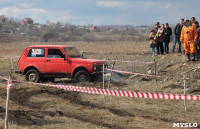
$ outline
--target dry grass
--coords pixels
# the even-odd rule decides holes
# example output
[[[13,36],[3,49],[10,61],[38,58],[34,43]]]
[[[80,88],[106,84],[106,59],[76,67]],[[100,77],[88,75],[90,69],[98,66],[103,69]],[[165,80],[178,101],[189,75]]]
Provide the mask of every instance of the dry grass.
[[[61,90],[57,89],[24,84],[14,84],[11,90],[10,111],[10,116],[9,127],[19,129],[32,129],[36,128],[51,129],[58,128],[65,129],[90,128],[94,129],[119,128],[147,128],[172,128],[174,122],[183,122],[195,123],[200,121],[199,114],[200,116],[200,103],[197,101],[187,101],[187,112],[184,111],[183,101],[173,100],[164,100],[142,99],[108,96],[71,92]],[[69,43],[56,43],[59,44],[65,44],[75,46],[80,51],[86,51],[85,56],[91,58],[127,60],[153,61],[152,54],[150,50],[148,42],[73,42]],[[151,78],[138,76],[132,77],[125,79],[122,84],[111,84],[111,89],[127,90],[132,91],[158,92],[169,93],[183,93],[183,82],[178,80],[166,79],[158,79],[156,80]],[[180,54],[170,54],[168,55],[160,56],[157,58],[158,62],[158,74],[161,75],[177,77],[181,77],[180,73],[198,65],[199,64],[193,62],[185,64],[185,56]],[[10,70],[10,55],[13,55],[14,59],[14,69],[17,69],[17,59],[23,51],[26,46],[40,44],[56,44],[54,43],[11,43],[1,45],[0,50],[1,55],[0,62],[0,68],[1,74],[7,77]],[[137,72],[146,73],[148,67],[154,68],[154,66],[130,64],[122,63],[117,63],[115,69]],[[0,128],[3,128],[4,121],[6,92],[6,82],[0,82],[0,106],[2,110],[0,108]],[[195,82],[187,81],[187,93],[196,94],[200,93],[200,88],[199,84]],[[78,85],[101,88],[103,84],[90,82],[85,84],[78,84]],[[187,75],[190,77],[199,79],[198,70]],[[61,80],[56,80],[56,84],[70,84],[63,79]],[[24,77],[14,74],[14,77],[19,80],[24,80]]]

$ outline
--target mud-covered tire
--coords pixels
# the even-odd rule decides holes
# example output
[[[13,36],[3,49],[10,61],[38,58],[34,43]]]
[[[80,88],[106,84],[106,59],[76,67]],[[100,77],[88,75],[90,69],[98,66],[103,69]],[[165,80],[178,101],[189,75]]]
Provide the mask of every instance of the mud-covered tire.
[[[78,71],[75,75],[74,79],[76,83],[81,82],[86,82],[90,81],[90,75],[88,74],[89,73],[84,70],[80,70],[82,71]]]
[[[40,80],[40,76],[37,70],[33,69],[31,69],[27,71],[25,77],[26,81],[33,82],[39,82]]]

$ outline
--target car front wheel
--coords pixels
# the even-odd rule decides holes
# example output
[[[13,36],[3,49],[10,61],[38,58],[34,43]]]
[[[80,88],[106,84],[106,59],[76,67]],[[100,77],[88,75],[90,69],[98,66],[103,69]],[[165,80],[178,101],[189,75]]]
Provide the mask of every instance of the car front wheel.
[[[30,70],[26,72],[26,76],[25,77],[26,81],[35,82],[39,82],[40,78],[40,76],[37,70],[33,69]]]
[[[90,81],[90,75],[88,74],[89,73],[84,70],[82,70],[76,73],[74,78],[76,83],[81,82],[85,82]]]

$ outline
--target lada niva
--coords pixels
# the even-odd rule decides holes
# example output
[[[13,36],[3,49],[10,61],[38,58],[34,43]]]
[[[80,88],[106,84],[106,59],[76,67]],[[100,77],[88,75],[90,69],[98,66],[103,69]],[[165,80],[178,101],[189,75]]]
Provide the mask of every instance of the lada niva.
[[[97,74],[102,72],[103,64],[106,65],[106,62],[101,60],[89,59],[83,58],[82,56],[76,48],[71,46],[63,45],[36,45],[34,46],[28,46],[24,51],[18,61],[18,73],[25,75],[25,77],[26,81],[37,82],[45,78],[48,79],[53,80],[56,78],[62,78],[69,77],[75,80],[75,82],[83,82],[90,81],[91,77],[92,77]]]

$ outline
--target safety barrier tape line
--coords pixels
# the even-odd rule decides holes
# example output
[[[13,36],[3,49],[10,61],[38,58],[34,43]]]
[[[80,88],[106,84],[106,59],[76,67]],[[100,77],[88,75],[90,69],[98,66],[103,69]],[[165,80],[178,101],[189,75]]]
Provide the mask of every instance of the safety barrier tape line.
[[[190,95],[174,94],[157,93],[141,92],[126,91],[116,90],[103,89],[95,88],[82,87],[74,86],[70,86],[58,85],[42,84],[43,86],[54,87],[66,90],[74,91],[78,92],[89,93],[105,95],[117,96],[130,97],[140,98],[157,99],[161,99],[182,100],[200,100],[200,95]]]
[[[1,79],[9,81],[7,80],[10,80],[1,76],[0,77]]]
[[[147,62],[133,61],[128,61],[114,60],[103,60],[106,61],[118,62],[131,63],[135,63],[148,64],[154,64],[154,62]]]
[[[7,88],[11,88],[12,84],[12,81],[10,80],[8,80],[8,83]]]
[[[141,98],[164,99],[181,100],[200,100],[200,95],[190,95],[174,94],[158,93],[140,92],[127,91],[115,90],[104,89],[94,88],[85,87],[66,85],[58,85],[48,84],[36,83],[20,81],[13,80],[14,82],[27,83],[31,84],[44,86],[57,88],[67,90],[81,92],[85,93],[89,93],[105,95],[119,96],[130,97]],[[10,87],[12,84],[12,83],[10,80],[9,83]]]
[[[170,77],[164,76],[152,75],[146,74],[136,73],[124,71],[109,69],[105,69],[109,71],[114,71],[115,72],[127,74],[138,75],[151,77],[164,78],[176,79],[181,80],[192,80],[200,82],[200,80],[197,80],[189,78],[184,78]]]
[[[162,99],[185,100],[200,100],[200,95],[191,95],[173,94],[158,93],[140,92],[127,91],[115,90],[104,89],[94,88],[84,87],[76,86],[66,85],[62,85],[44,84],[40,83],[24,82],[27,83],[36,85],[40,85],[42,86],[58,88],[60,89],[74,91],[78,92],[89,93],[105,95],[120,96],[128,97],[143,98]],[[19,82],[21,81],[16,81]]]

